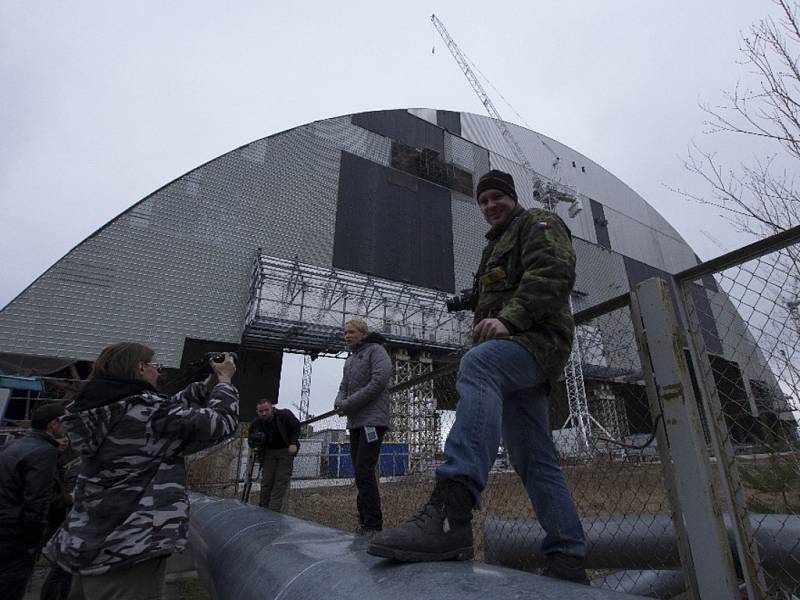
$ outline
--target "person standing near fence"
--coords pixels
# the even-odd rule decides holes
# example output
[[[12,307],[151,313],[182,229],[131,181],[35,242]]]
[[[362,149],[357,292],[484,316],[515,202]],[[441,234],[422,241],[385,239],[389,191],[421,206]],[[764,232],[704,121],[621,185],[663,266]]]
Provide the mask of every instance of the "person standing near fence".
[[[257,418],[251,423],[248,434],[248,443],[262,467],[261,495],[259,501],[259,506],[284,513],[288,510],[288,496],[295,457],[299,450],[300,422],[290,410],[274,408],[273,403],[267,399],[258,400],[256,408]]]
[[[63,405],[54,403],[41,406],[34,410],[31,416],[31,428],[21,438],[5,445],[0,452],[0,595],[9,600],[19,600],[23,598],[28,581],[33,572],[35,560],[46,530],[53,481],[57,471],[58,451],[58,438],[65,434],[59,418],[65,413]]]
[[[45,537],[48,541],[58,530],[64,522],[73,503],[73,492],[75,483],[80,467],[80,457],[70,446],[69,438],[65,435],[57,439],[59,451],[57,469],[52,485],[51,500],[48,515],[48,527]],[[40,591],[40,600],[66,600],[70,594],[72,575],[57,564],[53,562]]]
[[[164,594],[166,558],[185,549],[189,509],[184,457],[225,440],[236,432],[238,425],[238,392],[230,382],[237,368],[230,353],[217,355],[223,362],[209,361],[210,374],[205,381],[192,383],[172,398],[157,394],[158,375],[163,369],[153,350],[142,344],[125,342],[106,347],[94,362],[91,375],[63,421],[73,447],[80,453],[81,464],[74,491],[74,504],[65,523],[45,547],[46,556],[74,575],[70,599],[161,599]]]
[[[383,528],[383,520],[376,468],[384,435],[389,428],[390,398],[388,389],[392,373],[391,359],[383,346],[386,340],[378,333],[370,332],[364,320],[354,319],[345,324],[344,338],[351,353],[345,361],[342,379],[334,406],[340,416],[346,416],[350,439],[351,456],[355,475],[359,524],[355,531],[357,535],[373,536]]]
[[[469,304],[474,308],[473,346],[462,358],[455,386],[459,396],[454,424],[445,443],[444,462],[437,468],[435,486],[429,501],[415,517],[400,526],[371,538],[368,553],[401,561],[465,560],[473,557],[472,509],[478,506],[502,436],[515,471],[519,474],[546,535],[541,546],[547,560],[543,575],[588,584],[583,562],[586,550],[585,536],[573,500],[557,458],[549,424],[549,391],[555,386],[571,352],[575,327],[568,301],[575,279],[575,256],[568,227],[555,213],[536,208],[525,211],[518,203],[512,175],[493,169],[480,178],[476,193],[479,207],[490,228]]]

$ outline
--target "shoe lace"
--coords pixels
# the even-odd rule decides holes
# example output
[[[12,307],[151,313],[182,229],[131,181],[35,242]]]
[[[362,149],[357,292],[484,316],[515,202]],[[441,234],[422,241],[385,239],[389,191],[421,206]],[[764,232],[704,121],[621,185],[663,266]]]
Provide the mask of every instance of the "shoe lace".
[[[407,522],[415,524],[418,528],[424,528],[428,521],[436,517],[439,510],[440,510],[435,504],[427,503],[423,508],[410,518]]]

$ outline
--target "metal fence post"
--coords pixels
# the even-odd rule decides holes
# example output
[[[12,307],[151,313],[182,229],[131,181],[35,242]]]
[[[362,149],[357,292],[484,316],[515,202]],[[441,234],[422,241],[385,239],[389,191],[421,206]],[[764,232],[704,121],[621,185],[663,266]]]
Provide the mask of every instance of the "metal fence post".
[[[723,492],[728,505],[732,532],[737,546],[739,563],[750,600],[760,600],[766,597],[767,588],[749,518],[745,492],[740,479],[734,450],[726,424],[710,360],[706,352],[699,317],[686,281],[678,281],[680,293],[679,313],[686,324],[690,355],[701,395],[712,448],[717,461]]]
[[[663,432],[658,439],[665,479],[671,491],[676,535],[686,537],[679,545],[689,588],[695,598],[706,600],[728,600],[738,596],[738,586],[729,544],[722,516],[714,501],[710,465],[701,423],[683,350],[683,336],[676,320],[666,280],[653,278],[637,285],[631,295],[632,310],[654,424],[658,433],[658,420],[663,423]]]

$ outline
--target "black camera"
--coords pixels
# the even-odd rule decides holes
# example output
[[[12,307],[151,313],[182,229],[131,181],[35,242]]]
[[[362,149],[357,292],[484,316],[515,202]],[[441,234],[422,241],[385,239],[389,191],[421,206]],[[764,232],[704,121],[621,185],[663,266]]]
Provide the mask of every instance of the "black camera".
[[[200,360],[190,363],[188,366],[194,370],[194,380],[201,380],[213,373],[212,362],[220,363],[224,362],[226,354],[231,356],[235,364],[238,366],[238,358],[235,352],[209,352],[204,354]]]
[[[473,289],[461,290],[461,293],[455,296],[450,297],[445,301],[446,307],[448,312],[456,312],[468,310],[474,310],[475,306],[475,294]]]

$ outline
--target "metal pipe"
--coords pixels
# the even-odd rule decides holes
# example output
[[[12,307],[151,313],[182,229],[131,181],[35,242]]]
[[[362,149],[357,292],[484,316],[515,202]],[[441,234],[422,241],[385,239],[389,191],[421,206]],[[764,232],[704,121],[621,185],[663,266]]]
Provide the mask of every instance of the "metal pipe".
[[[681,569],[673,526],[670,516],[665,514],[632,514],[581,519],[586,534],[588,550],[586,562],[588,569],[650,569],[655,565],[665,569]],[[761,565],[773,578],[794,586],[800,577],[800,516],[783,514],[760,514],[751,513],[749,517],[760,553]],[[544,556],[540,551],[540,544],[546,535],[538,522],[493,516],[487,516],[484,523],[485,558],[487,563],[516,568],[529,568],[544,565]],[[730,544],[736,559],[736,548],[728,516],[723,516]]]
[[[684,576],[681,571],[671,570],[625,570],[612,573],[599,580],[593,580],[592,585],[627,593],[637,594],[651,598],[668,599],[673,598],[683,593],[686,589]]]
[[[485,600],[489,598],[537,598],[543,600],[561,600],[565,598],[579,598],[587,600],[623,600],[643,597],[553,580],[519,571],[477,562],[398,563],[366,555],[367,539],[231,500],[222,500],[193,494],[190,499],[189,550],[212,598],[216,600],[301,600],[345,600],[376,598],[387,600],[435,597],[439,600]]]

